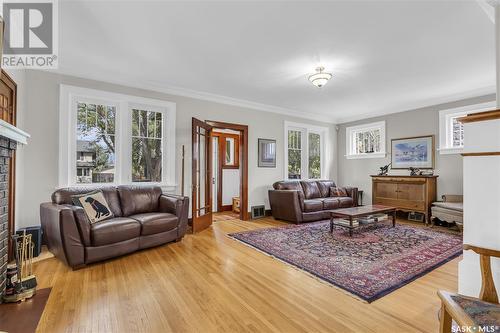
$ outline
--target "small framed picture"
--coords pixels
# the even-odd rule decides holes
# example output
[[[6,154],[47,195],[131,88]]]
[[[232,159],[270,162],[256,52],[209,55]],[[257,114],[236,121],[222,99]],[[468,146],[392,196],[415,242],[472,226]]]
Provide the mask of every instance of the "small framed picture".
[[[263,167],[276,168],[276,140],[272,139],[264,139],[258,138],[258,167]]]
[[[392,169],[407,169],[411,167],[421,169],[434,169],[434,159],[435,155],[434,148],[434,135],[428,135],[430,136],[411,137],[407,138],[393,139],[391,141],[391,155]]]

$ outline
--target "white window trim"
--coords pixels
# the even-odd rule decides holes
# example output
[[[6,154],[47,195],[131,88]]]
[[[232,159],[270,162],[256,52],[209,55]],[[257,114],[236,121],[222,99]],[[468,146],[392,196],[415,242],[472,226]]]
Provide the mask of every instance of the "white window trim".
[[[288,175],[288,130],[296,130],[302,132],[301,148],[302,152],[301,157],[301,166],[306,166],[306,168],[301,168],[301,180],[309,180],[308,173],[309,173],[308,166],[308,146],[308,133],[315,133],[320,135],[321,149],[321,155],[320,159],[321,169],[321,179],[329,179],[329,174],[328,161],[330,161],[329,154],[330,148],[328,137],[329,139],[329,128],[307,124],[287,121],[284,121],[284,175],[283,179],[289,180]]]
[[[153,184],[161,186],[164,190],[169,191],[175,190],[176,185],[175,178],[175,152],[176,104],[172,102],[85,88],[61,84],[60,88],[59,121],[59,187],[74,186],[90,186],[94,187],[114,185],[130,184],[143,185]],[[77,99],[115,105],[116,109],[115,139],[116,147],[115,179],[114,183],[92,184],[77,184],[76,180],[76,129],[77,115],[75,105]],[[162,182],[156,183],[132,182],[131,170],[132,166],[131,154],[132,144],[132,123],[131,112],[132,108],[140,108],[163,113],[162,153],[164,157],[162,172]]]
[[[452,144],[452,131],[451,131],[449,119],[456,117],[490,110],[496,107],[496,102],[492,101],[493,102],[488,102],[465,106],[456,108],[441,110],[439,112],[439,146],[438,150],[440,154],[458,154],[463,152],[463,147],[453,147]]]
[[[348,159],[378,158],[386,158],[386,121],[380,121],[376,122],[347,127],[346,130],[346,153],[345,157]],[[376,153],[372,153],[350,154],[353,150],[354,143],[352,139],[354,132],[373,130],[371,129],[379,129],[381,132],[381,151]]]

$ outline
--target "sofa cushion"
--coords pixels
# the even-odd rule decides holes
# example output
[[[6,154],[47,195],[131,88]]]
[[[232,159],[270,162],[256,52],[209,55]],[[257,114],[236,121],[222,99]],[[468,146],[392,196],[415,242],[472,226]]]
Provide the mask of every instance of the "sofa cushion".
[[[84,210],[90,223],[94,223],[108,219],[110,219],[114,217],[104,196],[102,191],[97,191],[89,193],[80,195],[73,195],[72,200],[74,205],[82,207]]]
[[[461,202],[435,202],[434,201],[433,206],[441,207],[447,209],[456,211],[463,212],[463,203]]]
[[[134,214],[149,213],[158,211],[159,203],[159,198],[163,192],[159,186],[129,186],[118,186],[118,191],[122,206],[123,216],[129,216]]]
[[[340,203],[338,199],[339,198],[330,197],[328,198],[323,199],[323,209],[328,210],[337,209],[340,207]]]
[[[93,246],[99,246],[111,244],[135,238],[140,236],[141,226],[138,221],[130,218],[119,217],[94,223],[91,226],[91,238]]]
[[[328,180],[318,180],[317,183],[322,197],[329,197],[330,195],[330,187],[335,187],[336,185],[334,181]]]
[[[319,211],[323,210],[323,202],[322,200],[314,199],[310,199],[308,200],[304,200],[304,211],[308,212],[312,212]]]
[[[178,220],[177,216],[169,213],[163,213],[155,212],[153,213],[145,213],[141,214],[131,215],[130,218],[137,220],[142,226],[141,235],[150,235],[159,233],[167,231],[174,229],[178,226]]]
[[[299,183],[301,183],[304,193],[305,199],[309,199],[320,198],[321,194],[318,185],[316,181],[302,181]]]
[[[337,200],[338,198],[339,203],[339,207],[342,208],[348,208],[353,206],[353,199],[350,197],[336,197]]]
[[[344,197],[348,196],[347,190],[345,188],[341,187],[331,187],[330,190],[330,196],[333,197]]]
[[[52,202],[58,204],[62,205],[66,204],[73,205],[72,196],[76,195],[80,195],[88,193],[98,191],[96,190],[102,191],[104,197],[111,211],[115,217],[119,217],[123,216],[120,203],[120,199],[116,188],[108,186],[106,187],[78,187],[62,188],[55,191],[52,195]]]

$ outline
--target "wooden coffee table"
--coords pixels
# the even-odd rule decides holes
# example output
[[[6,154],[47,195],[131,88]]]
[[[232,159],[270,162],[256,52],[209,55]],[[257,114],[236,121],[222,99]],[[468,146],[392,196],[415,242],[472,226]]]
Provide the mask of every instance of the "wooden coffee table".
[[[335,225],[347,228],[349,229],[349,235],[352,237],[353,230],[358,228],[362,225],[359,222],[357,226],[353,225],[353,219],[381,213],[387,214],[392,217],[392,223],[394,228],[396,224],[396,207],[385,206],[381,205],[368,205],[349,208],[336,209],[330,212],[330,232],[333,233],[333,226]],[[343,218],[349,220],[349,225],[344,225],[339,223],[335,223],[334,218]],[[377,222],[381,222],[387,220],[382,220]]]

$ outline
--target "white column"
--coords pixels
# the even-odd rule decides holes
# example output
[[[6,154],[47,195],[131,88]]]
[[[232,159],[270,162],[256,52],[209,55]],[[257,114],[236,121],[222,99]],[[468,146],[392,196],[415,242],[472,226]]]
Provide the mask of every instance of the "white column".
[[[484,156],[463,156],[464,196],[464,243],[492,249],[500,250],[500,156],[488,155]],[[474,122],[464,124],[464,153],[479,152],[500,152],[500,119]],[[479,256],[470,251],[464,251],[463,259],[459,264],[459,293],[478,297],[481,285],[481,279],[479,261]],[[494,8],[495,26],[496,76],[496,85],[497,107],[500,108],[500,0],[489,0],[488,3]],[[500,290],[500,260],[492,258],[492,269],[497,290]]]

